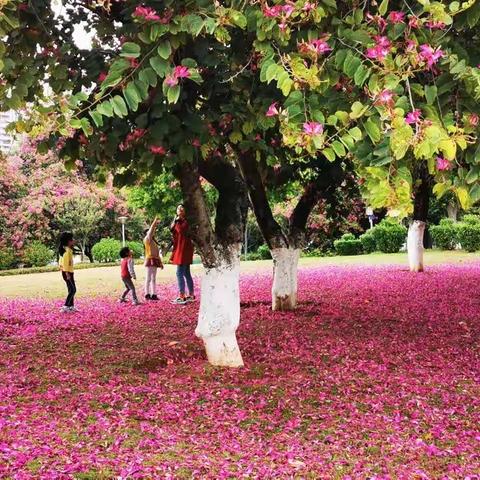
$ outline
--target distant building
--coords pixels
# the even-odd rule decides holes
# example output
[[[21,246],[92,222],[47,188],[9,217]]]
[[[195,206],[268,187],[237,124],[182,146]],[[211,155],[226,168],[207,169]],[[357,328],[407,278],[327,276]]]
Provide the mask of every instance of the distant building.
[[[17,119],[17,115],[15,111],[8,111],[6,112],[0,112],[0,151],[5,152],[10,152],[15,145],[15,136],[5,130],[9,124]]]

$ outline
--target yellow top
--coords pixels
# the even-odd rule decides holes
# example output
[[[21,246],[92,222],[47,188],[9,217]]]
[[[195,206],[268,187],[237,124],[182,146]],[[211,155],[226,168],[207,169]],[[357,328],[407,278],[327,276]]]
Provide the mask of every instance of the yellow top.
[[[73,250],[69,247],[65,247],[65,251],[64,255],[60,258],[59,264],[62,271],[72,273],[74,272],[73,265]]]
[[[160,259],[160,255],[158,246],[155,241],[147,236],[144,240],[145,252],[145,259],[154,258]]]

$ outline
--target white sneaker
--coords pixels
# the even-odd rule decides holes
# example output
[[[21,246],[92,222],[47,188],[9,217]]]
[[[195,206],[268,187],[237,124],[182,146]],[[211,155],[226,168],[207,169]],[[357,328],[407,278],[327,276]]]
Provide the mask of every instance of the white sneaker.
[[[73,307],[69,307],[69,311],[72,312],[77,312],[79,311],[76,307],[72,306]]]
[[[66,306],[62,306],[64,307],[61,307],[60,312],[64,313],[69,312],[70,312],[70,307]]]

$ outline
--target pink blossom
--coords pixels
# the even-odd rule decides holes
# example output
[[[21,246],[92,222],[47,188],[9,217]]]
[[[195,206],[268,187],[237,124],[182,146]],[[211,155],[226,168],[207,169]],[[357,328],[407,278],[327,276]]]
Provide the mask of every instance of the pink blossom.
[[[474,113],[470,113],[472,114],[469,114],[468,119],[469,124],[474,127],[478,126],[480,118],[478,114]]]
[[[140,18],[146,21],[160,21],[161,19],[160,17],[154,9],[150,7],[141,6],[137,6],[133,14],[134,17]]]
[[[306,134],[310,136],[319,135],[323,133],[323,125],[320,123],[313,121],[308,121],[303,124],[303,130]]]
[[[422,44],[420,47],[419,59],[427,63],[428,67],[432,67],[436,64],[438,60],[444,56],[444,52],[439,48],[435,49],[431,46],[427,44]]]
[[[192,146],[196,147],[198,147],[196,148],[201,147],[201,142],[199,138],[194,138],[192,141]]]
[[[177,77],[173,75],[167,75],[165,79],[165,83],[170,87],[172,87],[178,85],[178,77]]]
[[[413,110],[415,111],[410,112],[406,115],[405,120],[407,124],[415,124],[419,122],[420,121],[421,111],[418,109]]]
[[[386,106],[392,106],[393,104],[393,100],[394,94],[391,90],[387,89],[385,89],[379,93],[376,99],[376,104]]]
[[[402,23],[404,22],[405,14],[404,12],[398,11],[391,11],[389,15],[388,16],[388,20],[393,24]]]
[[[188,67],[184,66],[176,66],[174,70],[173,75],[177,78],[189,78],[191,75]]]
[[[415,16],[410,16],[409,19],[408,23],[409,27],[414,29],[419,27],[419,18]]]
[[[384,60],[389,53],[391,49],[391,44],[387,37],[383,36],[375,36],[374,38],[376,42],[375,46],[367,49],[366,54],[368,58],[374,59],[380,61]]]
[[[158,155],[165,155],[166,153],[166,151],[165,147],[157,145],[152,145],[151,147],[150,145],[150,150],[153,154]]]
[[[282,10],[285,15],[287,18],[290,17],[293,12],[294,12],[295,8],[294,6],[290,4],[287,4],[283,6]]]
[[[303,42],[299,44],[299,51],[305,53],[313,53],[317,55],[321,55],[330,52],[332,49],[327,42],[323,39],[315,39],[308,42]]]
[[[265,115],[268,117],[272,117],[278,115],[279,115],[279,111],[277,107],[278,103],[279,102],[273,102],[269,107]]]
[[[274,18],[280,16],[282,13],[283,9],[281,5],[277,5],[270,7],[267,4],[263,9],[263,15],[267,17]]]
[[[445,29],[446,26],[444,22],[432,20],[428,21],[425,24],[427,27],[428,28],[432,30],[437,29],[441,30]]]
[[[316,8],[316,4],[313,2],[307,1],[302,8],[303,11],[308,12],[309,12],[315,9]]]
[[[436,161],[436,165],[438,170],[441,171],[448,170],[451,168],[451,164],[450,161],[440,156],[437,156]]]
[[[98,78],[98,83],[102,83],[107,77],[107,73],[102,71],[99,75]]]

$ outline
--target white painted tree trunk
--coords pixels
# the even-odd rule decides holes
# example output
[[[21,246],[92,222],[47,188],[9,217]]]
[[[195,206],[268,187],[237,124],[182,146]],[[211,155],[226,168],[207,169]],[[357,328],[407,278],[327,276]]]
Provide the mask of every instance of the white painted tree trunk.
[[[278,248],[271,250],[274,266],[272,292],[272,310],[277,311],[285,311],[294,310],[297,305],[298,273],[298,263],[300,255],[300,249],[292,248]]]
[[[201,298],[198,322],[195,332],[204,342],[208,359],[212,365],[230,367],[243,367],[243,361],[236,337],[236,332],[240,319],[240,306],[239,277],[240,269],[239,248],[235,248],[235,253],[230,256],[235,259],[232,263],[225,261],[215,268],[206,269],[201,285]]]
[[[407,247],[410,271],[417,272],[421,272],[424,270],[423,257],[424,251],[423,242],[426,223],[419,220],[413,220],[409,227],[407,241]]]

